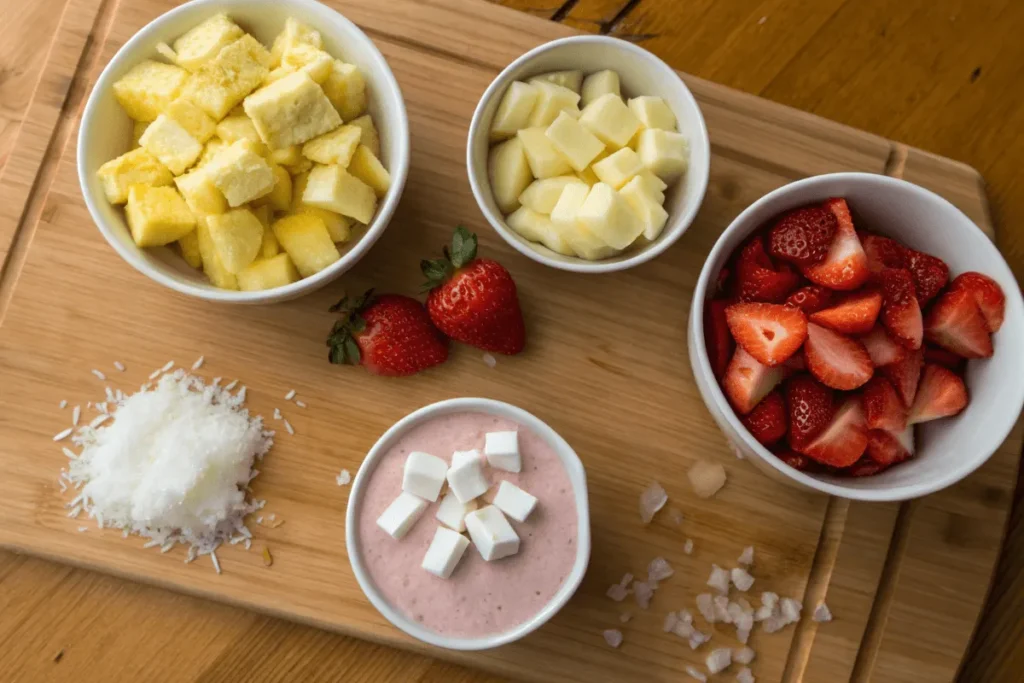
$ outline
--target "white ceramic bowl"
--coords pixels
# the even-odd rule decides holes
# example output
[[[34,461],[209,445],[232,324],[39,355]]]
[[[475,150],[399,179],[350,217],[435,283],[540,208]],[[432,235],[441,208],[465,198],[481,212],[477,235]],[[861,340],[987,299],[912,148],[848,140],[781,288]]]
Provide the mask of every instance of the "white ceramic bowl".
[[[429,644],[449,649],[470,651],[488,649],[516,641],[537,629],[553,617],[575,593],[587,569],[591,548],[588,495],[585,471],[581,461],[570,445],[553,429],[537,417],[519,408],[503,402],[481,398],[457,398],[438,402],[416,410],[388,429],[369,451],[356,476],[350,493],[346,519],[346,539],[347,551],[355,577],[371,603],[394,625],[411,636]],[[460,412],[481,412],[515,421],[544,439],[554,450],[568,473],[576,503],[577,521],[577,554],[572,570],[550,602],[530,619],[506,632],[475,638],[445,637],[425,628],[390,605],[379,592],[363,563],[358,518],[365,489],[379,460],[403,434],[416,425],[440,416]]]
[[[339,13],[314,0],[193,0],[155,19],[135,35],[114,56],[100,76],[85,105],[77,145],[77,163],[80,182],[87,207],[104,237],[126,262],[151,279],[182,293],[213,301],[233,303],[268,303],[295,298],[320,288],[351,268],[374,244],[386,228],[396,208],[407,177],[409,161],[409,136],[407,115],[401,91],[383,56],[365,33]],[[382,162],[391,174],[392,186],[380,203],[375,218],[360,238],[347,246],[340,259],[321,272],[284,287],[254,292],[229,291],[213,287],[202,273],[192,268],[171,248],[141,249],[132,241],[121,206],[112,206],[106,199],[95,173],[103,163],[128,151],[132,135],[132,122],[113,96],[112,84],[131,68],[147,58],[162,61],[155,49],[158,42],[168,43],[207,18],[224,11],[265,45],[270,45],[288,17],[294,17],[321,32],[326,51],[358,66],[367,82],[368,108],[381,134]]]
[[[485,91],[473,115],[467,141],[467,167],[473,194],[485,217],[506,242],[531,259],[558,269],[587,273],[603,273],[624,270],[653,259],[679,239],[692,223],[704,197],[709,178],[710,144],[703,116],[695,99],[678,74],[653,54],[629,42],[605,36],[577,36],[552,41],[527,52],[504,69]],[[489,131],[493,117],[507,88],[513,81],[526,79],[546,72],[579,68],[587,73],[608,69],[616,70],[620,74],[622,93],[625,97],[647,95],[663,97],[676,115],[679,131],[688,138],[690,149],[689,168],[683,179],[674,183],[666,192],[666,208],[670,217],[663,231],[655,241],[642,247],[632,247],[618,256],[596,262],[560,255],[543,246],[524,239],[508,226],[493,197],[488,175]]]
[[[708,409],[735,449],[765,472],[777,478],[844,498],[877,501],[897,501],[922,496],[950,486],[980,467],[1004,441],[1024,407],[1024,357],[1020,344],[1024,331],[1024,303],[1013,274],[992,242],[974,223],[948,201],[919,186],[886,176],[862,173],[839,173],[802,179],[765,195],[742,212],[721,235],[704,265],[696,287],[690,313],[688,349],[694,376]],[[870,477],[846,478],[800,472],[785,465],[751,436],[734,413],[713,374],[706,352],[702,309],[719,271],[737,247],[757,228],[784,211],[834,196],[845,196],[859,226],[896,238],[913,248],[939,257],[949,265],[952,277],[966,271],[978,271],[995,279],[1006,294],[1006,320],[994,337],[995,354],[989,359],[968,361],[965,379],[970,399],[967,408],[956,417],[929,422],[918,429],[917,455],[911,460]]]

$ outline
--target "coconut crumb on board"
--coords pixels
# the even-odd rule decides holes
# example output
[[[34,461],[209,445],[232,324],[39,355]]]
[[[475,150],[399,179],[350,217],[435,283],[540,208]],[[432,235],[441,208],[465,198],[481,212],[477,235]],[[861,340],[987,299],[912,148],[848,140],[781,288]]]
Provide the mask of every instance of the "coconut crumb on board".
[[[206,356],[202,355],[192,364],[191,369],[194,371],[199,370],[203,365],[205,361],[205,357]]]
[[[755,581],[754,577],[745,569],[740,567],[731,569],[730,577],[733,584],[740,592],[747,592],[751,588]]]
[[[751,671],[748,667],[743,667],[738,671],[736,678],[736,683],[756,683],[756,680]]]
[[[296,390],[292,389],[285,394],[284,399],[286,401],[291,401],[296,395]]]
[[[294,402],[296,406],[296,407],[300,408],[304,408],[303,409],[307,407],[307,404],[303,401],[296,399]]]
[[[745,648],[738,649],[733,652],[733,661],[746,665],[751,663],[755,657],[755,651],[749,647],[743,647]]]
[[[664,558],[659,556],[653,559],[648,566],[648,581],[661,581],[670,577],[674,574],[674,570],[668,562]]]
[[[830,610],[826,604],[823,602],[816,607],[812,617],[812,621],[820,623],[832,622],[833,616]]]
[[[748,567],[753,564],[754,558],[754,546],[746,546],[737,560],[738,564],[743,565]]]
[[[692,539],[687,538],[684,544],[683,552],[687,555],[691,555],[693,551],[694,547],[694,543]]]
[[[656,513],[663,508],[668,499],[666,491],[659,483],[655,481],[650,484],[641,494],[639,502],[639,509],[641,518],[644,524],[649,524],[653,519]]]
[[[63,410],[67,407],[68,403],[69,402],[65,399],[66,400],[61,400],[59,404],[59,409]]]
[[[632,617],[631,613],[627,612],[623,612],[625,613],[620,614],[619,621],[622,623],[626,623],[630,621]]]
[[[497,359],[492,354],[488,353],[484,353],[482,357],[484,364],[491,368],[495,368],[497,364]]]
[[[114,361],[113,365],[114,365],[115,369],[119,371],[120,372],[125,372],[126,368],[126,366],[120,361]]]
[[[691,665],[686,665],[685,670],[688,676],[702,683],[707,683],[707,677],[702,671]]]
[[[286,430],[290,435],[294,435],[295,431],[293,427],[287,419],[284,419],[283,422]]]
[[[688,475],[693,491],[699,498],[706,499],[713,497],[725,484],[727,479],[725,469],[721,464],[702,460],[694,464],[688,471]]]
[[[728,593],[730,582],[730,573],[716,564],[712,564],[712,570],[706,583],[709,586],[715,589],[720,593]]]
[[[602,634],[607,645],[613,648],[619,648],[623,641],[623,635],[621,631],[617,629],[606,629]]]
[[[61,441],[71,435],[73,431],[73,427],[69,427],[54,435],[52,440],[55,442]]]
[[[336,477],[336,484],[339,486],[345,486],[351,482],[351,475],[347,469],[342,469],[340,473]]]

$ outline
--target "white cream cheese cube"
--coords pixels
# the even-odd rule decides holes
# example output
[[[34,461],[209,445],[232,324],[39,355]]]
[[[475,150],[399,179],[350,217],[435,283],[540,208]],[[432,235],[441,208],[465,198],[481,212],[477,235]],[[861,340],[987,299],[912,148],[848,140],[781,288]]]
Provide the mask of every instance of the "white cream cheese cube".
[[[619,96],[609,93],[600,97],[586,106],[580,117],[580,123],[587,127],[599,138],[608,145],[616,149],[626,146],[641,127],[641,122],[629,109]]]
[[[484,453],[490,466],[502,470],[515,473],[520,473],[522,465],[518,441],[518,431],[503,431],[501,432],[490,432],[485,435],[485,446]]]
[[[676,116],[663,98],[655,96],[641,96],[629,99],[627,106],[640,121],[644,128],[676,131]]]
[[[488,169],[489,177],[495,201],[502,213],[507,214],[519,208],[519,197],[529,184],[533,178],[522,142],[518,137],[514,137],[493,147],[489,152]]]
[[[580,208],[577,216],[579,221],[591,231],[596,237],[615,249],[624,249],[634,242],[643,232],[643,224],[624,198],[616,190],[606,183],[600,182],[592,186],[584,203]]]
[[[487,491],[489,484],[483,472],[482,461],[478,458],[473,460],[464,460],[448,469],[447,476],[450,491],[454,493],[459,502],[467,503],[478,497]]]
[[[573,169],[578,172],[586,169],[605,148],[605,144],[567,112],[562,111],[546,130],[545,134],[557,151],[568,160]]]
[[[581,106],[585,107],[600,97],[607,94],[613,94],[621,98],[620,89],[620,79],[618,73],[612,70],[603,70],[589,75],[583,80],[581,91]]]
[[[565,187],[569,184],[586,185],[574,175],[566,175],[536,180],[527,187],[519,197],[519,204],[546,216],[551,214]]]
[[[501,481],[493,504],[509,517],[519,522],[525,522],[528,517],[537,505],[538,499],[509,481]]]
[[[465,503],[459,501],[456,495],[450,491],[443,496],[435,515],[436,519],[448,527],[456,531],[461,532],[465,531],[465,516],[479,508],[476,501],[472,500]]]
[[[461,534],[444,527],[438,527],[422,562],[422,568],[443,579],[448,579],[458,564],[470,542],[466,537]]]
[[[665,182],[670,182],[683,174],[688,167],[689,153],[689,147],[686,138],[680,133],[656,129],[645,129],[638,136],[637,151],[645,167]]]
[[[522,206],[505,218],[508,226],[528,241],[540,243],[552,251],[562,255],[573,256],[574,252],[560,230],[554,226],[549,217],[534,211],[526,206]]]
[[[516,554],[519,549],[520,539],[500,510],[493,504],[472,512],[466,516],[466,526],[473,543],[485,561],[493,561]]]
[[[533,127],[546,127],[553,122],[561,111],[565,110],[571,114],[578,110],[579,94],[567,88],[548,81],[534,79],[530,82],[538,90],[538,98],[531,113],[529,125]]]
[[[572,172],[572,168],[567,158],[560,153],[546,135],[544,127],[532,127],[517,131],[517,137],[521,142],[533,177],[540,179],[564,175]]]
[[[607,183],[617,190],[621,188],[635,176],[642,171],[644,167],[639,155],[632,149],[624,147],[593,165],[593,170],[601,182]]]
[[[668,213],[649,191],[645,188],[643,179],[635,177],[619,191],[643,224],[643,234],[646,239],[653,240],[659,236],[668,220]]]
[[[454,467],[464,463],[476,461],[482,462],[482,455],[479,450],[475,449],[465,451],[456,451],[453,453],[451,466]]]
[[[490,131],[490,138],[492,142],[509,138],[515,135],[518,130],[529,126],[530,117],[539,95],[538,89],[528,83],[514,81],[507,89],[493,118]]]
[[[568,89],[576,93],[581,92],[581,84],[583,80],[583,72],[580,70],[565,70],[561,71],[550,72],[536,76],[530,79],[531,84],[537,81],[543,81],[553,83]]]
[[[412,494],[403,491],[385,510],[377,520],[378,526],[395,539],[402,539],[416,522],[427,508],[428,502]]]
[[[409,454],[404,465],[402,490],[432,502],[436,501],[442,487],[445,482],[448,466],[444,460],[436,456],[423,452],[414,451]]]

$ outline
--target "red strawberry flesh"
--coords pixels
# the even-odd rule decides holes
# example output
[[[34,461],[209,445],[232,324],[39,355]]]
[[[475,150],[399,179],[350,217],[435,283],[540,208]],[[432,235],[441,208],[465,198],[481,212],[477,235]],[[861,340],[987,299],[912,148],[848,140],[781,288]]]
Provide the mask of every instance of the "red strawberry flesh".
[[[923,331],[922,313],[914,289],[912,276],[909,270],[888,268],[878,274],[882,285],[883,305],[881,316],[882,323],[891,336],[906,348],[919,349],[922,343]]]
[[[879,429],[871,429],[868,433],[867,456],[875,462],[882,465],[889,466],[905,461],[913,456],[913,426],[907,426],[897,431],[890,431]]]
[[[907,268],[912,274],[916,297],[922,306],[933,299],[947,284],[949,277],[949,270],[947,265],[940,259],[922,252],[907,249]]]
[[[878,275],[884,268],[908,268],[907,249],[895,240],[879,235],[870,234],[862,237],[861,241],[866,255],[868,268],[872,275]]]
[[[877,462],[867,456],[865,456],[852,465],[839,471],[838,474],[849,477],[855,478],[873,476],[887,469],[888,466]]]
[[[728,327],[725,310],[729,305],[728,301],[718,300],[713,300],[705,303],[704,316],[704,330],[706,349],[713,372],[716,378],[720,380],[724,375],[733,352],[735,344]]]
[[[825,385],[839,390],[853,390],[863,385],[873,376],[874,368],[870,356],[862,343],[854,338],[847,337],[813,323],[809,323],[804,350],[807,366],[812,375]]]
[[[844,334],[863,334],[869,332],[874,326],[882,306],[882,297],[879,292],[871,290],[863,290],[851,294],[838,304],[811,314],[809,320]]]
[[[792,263],[800,267],[807,267],[820,263],[827,255],[839,224],[834,213],[822,207],[814,206],[796,209],[783,215],[770,230],[768,237],[770,254],[775,257]]]
[[[789,413],[789,424],[788,443],[792,449],[799,452],[829,424],[834,414],[832,390],[818,382],[809,375],[804,374],[792,377],[786,383],[785,388],[786,400]]]
[[[977,272],[970,271],[962,274],[953,280],[950,286],[951,291],[965,290],[971,293],[978,304],[982,315],[990,332],[994,333],[999,330],[1003,322],[1005,314],[1005,296],[1000,286],[992,278]]]
[[[876,430],[901,431],[906,427],[907,415],[907,408],[903,403],[892,384],[886,377],[875,376],[863,387],[862,400],[866,423],[869,429]]]
[[[775,264],[765,249],[763,237],[758,235],[749,240],[742,249],[736,264],[736,282],[739,299],[743,301],[756,301],[774,303],[782,302],[799,284],[799,275],[786,263]]]
[[[909,408],[913,403],[917,390],[923,362],[923,351],[919,349],[914,351],[905,351],[906,355],[900,360],[882,367],[880,371],[892,384],[904,405]]]
[[[973,293],[963,288],[951,289],[939,297],[930,309],[925,324],[925,335],[929,342],[965,358],[980,358],[991,357],[994,351],[988,326]]]
[[[722,388],[733,407],[741,415],[747,415],[767,395],[771,392],[784,376],[784,369],[779,367],[769,367],[760,363],[742,348],[738,346],[722,380]]]
[[[786,305],[799,308],[809,315],[826,307],[830,303],[832,296],[832,292],[826,288],[816,285],[810,285],[801,288],[791,294],[786,300]]]
[[[744,425],[755,439],[762,444],[768,446],[778,441],[786,434],[788,425],[785,402],[780,391],[774,390],[758,403],[750,413],[741,420]]]
[[[908,417],[908,425],[956,415],[964,409],[969,401],[964,381],[956,373],[939,365],[929,364],[924,367],[916,396]]]
[[[807,325],[806,318],[800,310],[779,304],[755,303],[748,302],[733,304],[726,309],[726,318],[729,329],[737,343],[761,363],[770,366],[776,366],[782,363],[796,352],[805,341],[807,334]]]
[[[908,352],[904,347],[893,340],[881,325],[877,325],[868,333],[860,338],[871,358],[872,362],[876,368],[900,361],[905,357]]]
[[[828,199],[823,205],[836,216],[838,225],[834,239],[824,260],[820,263],[803,269],[804,275],[814,283],[831,289],[849,291],[857,289],[867,280],[870,274],[867,264],[867,258],[855,230],[846,200],[839,198]]]
[[[829,425],[810,443],[801,451],[806,455],[823,464],[833,467],[846,467],[858,461],[866,450],[868,438],[864,415],[859,399],[852,397],[839,407]]]

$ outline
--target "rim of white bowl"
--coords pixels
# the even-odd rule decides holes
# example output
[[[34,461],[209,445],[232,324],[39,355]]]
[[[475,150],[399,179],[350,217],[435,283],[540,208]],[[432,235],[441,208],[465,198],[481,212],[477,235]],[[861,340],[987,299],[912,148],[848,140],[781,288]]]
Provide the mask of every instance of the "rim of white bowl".
[[[577,590],[586,572],[591,552],[591,537],[589,515],[589,500],[584,466],[573,448],[548,424],[531,413],[509,403],[487,398],[464,397],[439,401],[417,409],[394,424],[377,440],[364,459],[354,479],[347,506],[345,528],[347,553],[356,579],[363,592],[378,611],[393,625],[412,637],[428,644],[452,650],[475,651],[489,649],[516,641],[539,628],[560,611]],[[512,419],[541,437],[556,451],[572,482],[577,514],[577,555],[572,569],[552,599],[533,617],[507,631],[476,638],[464,638],[442,635],[421,626],[404,615],[385,600],[373,582],[362,560],[357,513],[367,484],[380,459],[395,440],[415,425],[436,417],[457,412],[479,412]]]
[[[410,139],[407,113],[401,89],[387,61],[370,37],[343,14],[315,0],[215,0],[192,0],[153,19],[122,45],[106,65],[90,92],[81,117],[76,147],[76,169],[83,198],[94,223],[110,246],[134,269],[162,285],[183,294],[210,301],[241,304],[270,303],[296,298],[321,288],[354,266],[379,239],[389,224],[400,200],[407,178],[410,160]],[[94,203],[89,188],[91,174],[86,170],[85,150],[89,144],[88,135],[98,102],[97,93],[110,88],[113,70],[143,43],[148,41],[166,20],[208,4],[217,4],[219,12],[231,6],[288,5],[303,6],[323,15],[325,19],[348,25],[364,41],[367,53],[383,67],[384,84],[374,84],[387,98],[389,107],[394,106],[401,122],[400,130],[391,132],[400,164],[397,169],[388,169],[393,182],[366,232],[338,261],[312,276],[281,287],[250,292],[204,287],[176,280],[146,261],[139,247],[130,248],[117,239]]]
[[[491,226],[506,242],[520,253],[535,261],[560,270],[588,274],[617,272],[643,264],[657,257],[678,241],[690,228],[705,198],[710,176],[710,139],[701,107],[679,74],[662,60],[649,51],[628,41],[608,36],[581,35],[557,39],[534,48],[520,56],[503,69],[488,86],[475,108],[467,137],[466,162],[471,189],[480,210]],[[551,258],[523,243],[513,235],[501,217],[496,217],[486,204],[485,197],[489,190],[477,182],[476,164],[473,159],[474,140],[478,137],[485,105],[507,86],[510,73],[543,53],[571,43],[602,43],[643,56],[651,63],[652,69],[662,72],[664,78],[676,81],[691,101],[697,114],[695,131],[702,138],[709,151],[706,162],[699,168],[690,167],[686,173],[699,172],[697,199],[683,209],[677,234],[668,239],[653,242],[637,251],[631,256],[617,261],[589,261],[576,257],[566,257],[565,261]]]

